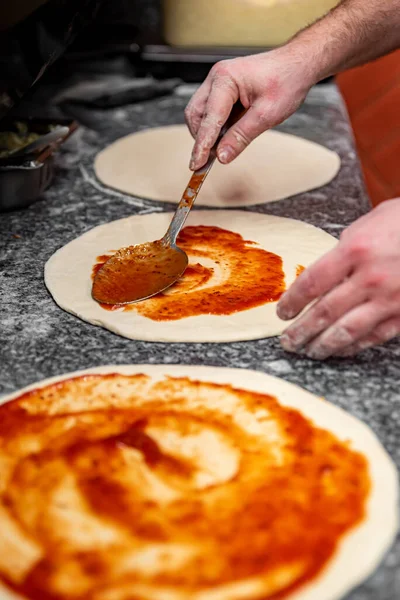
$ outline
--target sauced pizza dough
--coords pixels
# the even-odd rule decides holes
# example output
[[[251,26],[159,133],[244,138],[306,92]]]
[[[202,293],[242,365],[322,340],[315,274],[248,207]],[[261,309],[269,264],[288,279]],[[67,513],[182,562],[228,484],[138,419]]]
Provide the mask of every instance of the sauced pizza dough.
[[[104,309],[132,311],[156,321],[178,320],[192,316],[205,315],[228,315],[268,303],[278,301],[285,289],[285,276],[281,257],[256,247],[251,241],[245,240],[238,234],[213,226],[200,226],[188,226],[179,234],[177,242],[179,247],[192,257],[192,262],[186,269],[183,276],[172,288],[143,302],[124,305],[100,304]],[[109,255],[98,256],[92,272],[93,279],[108,259]],[[207,267],[195,261],[194,257],[214,265]],[[229,271],[226,277],[218,277],[218,272]]]
[[[241,211],[203,211],[192,211],[178,243],[189,255],[189,269],[179,282],[161,295],[124,308],[116,306],[101,306],[91,297],[92,275],[117,248],[160,238],[165,232],[172,217],[171,213],[153,214],[118,220],[93,229],[56,252],[46,265],[45,272],[46,285],[59,306],[87,321],[102,326],[128,338],[156,341],[218,342],[256,339],[280,334],[287,325],[276,316],[276,302],[298,275],[301,269],[310,265],[338,243],[331,235],[308,224],[290,219]]]
[[[341,160],[337,154],[320,145],[292,135],[269,130],[260,136],[234,161],[228,165],[215,164],[207,178],[196,201],[197,206],[240,207],[275,201],[326,185],[338,174]],[[194,142],[185,126],[175,125],[146,130],[120,139],[104,150],[97,157],[94,165],[97,176],[105,185],[136,196],[164,202],[179,202],[191,175],[188,165]]]
[[[22,392],[0,408],[0,578],[6,586],[0,598],[8,598],[8,588],[31,600],[163,600],[265,600],[269,598],[293,600],[337,599],[373,569],[392,539],[396,528],[397,479],[394,467],[370,430],[341,410],[290,384],[256,372],[202,367],[139,366],[96,369],[45,382]]]

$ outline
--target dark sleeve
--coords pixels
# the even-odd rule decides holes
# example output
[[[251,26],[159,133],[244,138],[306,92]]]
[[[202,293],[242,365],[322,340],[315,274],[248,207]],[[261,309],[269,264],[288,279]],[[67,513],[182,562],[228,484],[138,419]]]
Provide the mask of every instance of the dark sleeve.
[[[15,0],[9,1],[0,3],[0,31],[6,30],[14,26],[26,18],[38,8],[47,2],[49,0]]]
[[[14,4],[29,12],[33,6],[33,11],[25,18],[10,28],[0,30],[0,120],[14,106],[43,74],[46,70],[64,51],[82,29],[94,19],[102,0],[27,0],[7,0],[7,4]],[[9,18],[18,18],[16,12],[10,11]],[[0,10],[6,14],[5,7]]]

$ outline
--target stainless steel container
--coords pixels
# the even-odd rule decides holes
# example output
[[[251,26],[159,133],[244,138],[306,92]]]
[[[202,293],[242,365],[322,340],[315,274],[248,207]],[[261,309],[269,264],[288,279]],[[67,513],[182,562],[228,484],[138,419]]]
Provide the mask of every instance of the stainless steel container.
[[[24,164],[11,166],[2,166],[0,163],[0,212],[15,210],[24,208],[28,206],[38,199],[51,183],[54,171],[53,166],[53,158],[51,155],[44,163],[40,164],[32,162]]]
[[[64,121],[63,125],[68,125],[69,133],[57,142],[48,146],[39,152],[41,154],[18,158],[6,157],[0,158],[0,212],[22,209],[28,206],[38,199],[49,186],[52,181],[54,173],[54,153],[63,142],[74,132],[77,127],[77,123],[73,120],[68,123]],[[42,133],[47,129],[43,122],[39,123],[32,122],[30,125],[31,130],[39,129]]]

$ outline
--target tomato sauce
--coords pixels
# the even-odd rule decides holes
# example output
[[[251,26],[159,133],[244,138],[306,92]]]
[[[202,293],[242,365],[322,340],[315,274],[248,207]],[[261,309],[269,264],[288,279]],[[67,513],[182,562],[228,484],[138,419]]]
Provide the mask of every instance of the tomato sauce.
[[[297,265],[296,270],[296,277],[299,277],[302,273],[303,272],[305,271],[305,267],[301,265]]]
[[[154,383],[147,376],[110,374],[78,377],[33,390],[0,407],[0,500],[0,525],[3,531],[5,513],[19,529],[27,544],[34,542],[40,549],[39,558],[29,560],[21,549],[25,562],[0,560],[0,580],[30,600],[77,600],[149,598],[164,586],[190,598],[195,594],[253,577],[260,577],[273,591],[266,593],[263,600],[282,599],[319,574],[334,555],[344,535],[364,519],[370,486],[367,460],[329,432],[318,428],[298,411],[280,404],[274,396],[183,378],[170,378]],[[224,446],[239,454],[235,468],[225,479],[205,482],[197,476],[202,467],[208,478],[215,462],[215,452],[201,442],[202,462],[192,452],[194,436],[202,434],[218,435]],[[268,414],[268,427],[261,431],[248,428],[249,419],[260,419],[260,410]],[[152,549],[157,555],[149,571],[139,557]],[[235,419],[223,408],[225,403],[239,408]],[[136,586],[150,587],[149,593],[135,593]],[[285,574],[277,588],[277,573],[281,569]],[[174,549],[177,545],[180,558],[175,565]],[[21,577],[20,564],[26,569]]]
[[[190,180],[189,184],[185,191],[183,196],[184,206],[191,208],[196,198],[198,192],[205,178],[205,174],[203,173],[199,174],[193,173]]]
[[[253,242],[244,240],[240,234],[217,227],[207,226],[188,226],[181,232],[177,244],[189,255],[190,263],[182,278],[168,290],[142,302],[128,305],[100,305],[107,310],[116,310],[133,311],[153,320],[160,321],[175,320],[197,315],[227,315],[246,310],[272,302],[277,302],[285,290],[285,277],[281,257],[258,247]],[[101,256],[93,269],[92,278],[108,257]]]

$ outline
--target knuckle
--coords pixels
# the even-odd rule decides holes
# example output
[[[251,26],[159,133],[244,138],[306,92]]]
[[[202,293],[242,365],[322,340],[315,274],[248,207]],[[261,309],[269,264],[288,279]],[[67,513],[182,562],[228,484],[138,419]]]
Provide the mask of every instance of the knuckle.
[[[357,336],[357,325],[350,323],[343,323],[336,328],[334,337],[335,345],[338,343],[341,345],[349,345],[354,342],[354,341]]]
[[[237,127],[232,131],[232,134],[235,140],[237,148],[238,147],[243,148],[248,146],[251,142],[251,137],[247,134],[241,129]]]
[[[230,61],[226,60],[224,60],[217,62],[211,69],[210,74],[214,77],[219,77],[223,76],[230,75]]]
[[[284,343],[288,346],[292,347],[294,345],[294,341],[296,336],[295,326],[292,326],[284,332],[284,335],[282,336]]]
[[[281,81],[281,77],[277,74],[273,72],[269,72],[266,79],[264,83],[266,88],[266,91],[267,95],[275,97],[281,90],[282,86]]]
[[[197,131],[198,128],[201,121],[201,115],[197,109],[193,107],[192,107],[187,106],[184,112],[184,115],[185,121],[189,128],[192,134]]]
[[[391,278],[389,273],[384,270],[370,269],[365,275],[364,280],[364,284],[370,291],[377,290],[381,290],[382,288],[386,288],[388,283],[389,283]]]
[[[329,323],[332,322],[334,318],[333,309],[329,302],[325,300],[320,300],[315,307],[315,320],[319,322],[321,326],[325,326]]]
[[[206,112],[203,117],[205,125],[221,129],[224,124],[224,119],[223,119],[218,115],[216,115],[211,112]]]
[[[301,292],[304,292],[307,297],[312,298],[317,298],[320,294],[319,280],[314,273],[312,269],[308,269],[302,273],[302,280],[299,280],[298,285],[301,286]]]
[[[292,326],[285,331],[281,338],[281,343],[284,349],[288,351],[295,351],[301,347],[303,339],[303,333],[300,327]]]
[[[257,123],[263,126],[267,124],[269,120],[269,113],[268,106],[260,105],[254,107],[254,113],[256,120],[257,118]]]
[[[353,240],[347,243],[346,251],[349,258],[354,262],[364,262],[368,260],[371,256],[372,252],[371,243],[370,239],[365,237],[361,237]]]

